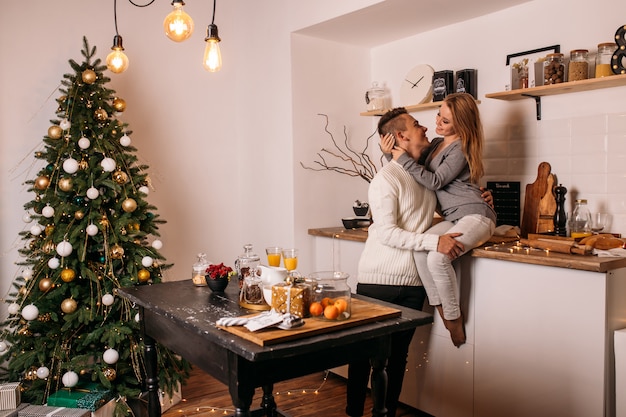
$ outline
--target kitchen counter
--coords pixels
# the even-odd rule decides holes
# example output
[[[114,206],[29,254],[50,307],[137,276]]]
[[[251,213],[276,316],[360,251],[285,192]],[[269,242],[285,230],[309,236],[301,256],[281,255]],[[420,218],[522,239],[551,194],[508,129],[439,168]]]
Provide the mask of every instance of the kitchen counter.
[[[496,245],[489,243],[485,247],[472,250],[471,257],[497,259],[506,261],[549,266],[596,272],[606,272],[610,270],[626,267],[626,257],[605,257],[561,254],[542,250],[528,249],[517,249],[513,243]],[[360,242],[365,242],[367,238],[367,228],[351,229],[347,230],[340,227],[308,229],[308,235]]]

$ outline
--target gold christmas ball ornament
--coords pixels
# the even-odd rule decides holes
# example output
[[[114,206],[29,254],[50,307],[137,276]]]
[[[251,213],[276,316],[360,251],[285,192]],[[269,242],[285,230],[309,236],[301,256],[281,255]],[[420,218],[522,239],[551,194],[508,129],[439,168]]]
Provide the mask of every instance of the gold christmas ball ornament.
[[[91,69],[87,69],[83,71],[81,75],[82,81],[86,83],[87,84],[92,84],[96,81],[97,77],[97,74]]]
[[[116,373],[115,369],[109,367],[102,369],[103,374],[108,381],[112,381],[116,379]]]
[[[96,120],[100,121],[104,121],[107,119],[108,115],[106,111],[107,110],[101,109],[103,108],[98,108],[94,113]]]
[[[57,125],[53,125],[48,128],[48,137],[52,139],[59,139],[62,137],[63,131],[61,127]]]
[[[46,190],[48,187],[50,183],[50,178],[44,175],[40,175],[42,176],[37,177],[34,182],[34,188],[38,190]]]
[[[71,191],[71,190],[73,186],[73,180],[70,178],[60,178],[58,182],[59,189],[65,192]]]
[[[74,214],[74,218],[77,220],[82,220],[84,217],[85,213],[81,210],[77,210]]]
[[[60,276],[61,276],[62,281],[68,283],[73,281],[76,277],[76,272],[71,268],[64,268],[61,272]]]
[[[110,254],[111,258],[116,259],[120,259],[124,256],[124,251],[123,247],[118,244],[114,244],[110,249]]]
[[[50,290],[52,288],[53,284],[51,279],[47,277],[42,279],[39,282],[39,288],[42,292],[46,292]]]
[[[140,269],[138,272],[137,277],[138,277],[138,281],[143,283],[147,282],[150,278],[150,273],[148,270],[144,269]]]
[[[31,367],[27,370],[26,371],[24,377],[25,380],[28,380],[33,381],[38,379],[37,374],[37,367]]]
[[[45,234],[46,236],[50,236],[54,231],[55,227],[54,225],[47,225],[45,228]]]
[[[131,198],[126,198],[122,203],[122,208],[125,212],[129,213],[134,212],[137,208],[137,203],[135,200]]]
[[[89,164],[88,164],[87,160],[83,159],[79,162],[78,166],[79,170],[85,170],[89,168]]]
[[[113,101],[113,108],[118,112],[124,112],[126,108],[126,104],[125,100],[116,97]]]
[[[66,298],[61,304],[61,309],[64,313],[69,314],[70,314],[76,311],[77,307],[77,303],[74,299],[70,298]]]
[[[118,184],[122,185],[128,182],[128,176],[125,172],[120,170],[116,170],[112,175],[113,180]]]

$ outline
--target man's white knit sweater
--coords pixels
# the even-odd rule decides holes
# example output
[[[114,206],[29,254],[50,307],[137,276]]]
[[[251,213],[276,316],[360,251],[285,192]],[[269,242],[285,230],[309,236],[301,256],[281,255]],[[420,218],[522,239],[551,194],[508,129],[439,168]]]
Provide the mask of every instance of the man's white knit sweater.
[[[368,196],[373,222],[368,231],[368,237],[358,265],[358,282],[365,284],[411,286],[419,286],[421,283],[414,260],[412,251],[424,250],[437,251],[439,236],[424,233],[431,225],[436,205],[435,194],[416,182],[396,161],[390,161],[376,174],[369,187]]]

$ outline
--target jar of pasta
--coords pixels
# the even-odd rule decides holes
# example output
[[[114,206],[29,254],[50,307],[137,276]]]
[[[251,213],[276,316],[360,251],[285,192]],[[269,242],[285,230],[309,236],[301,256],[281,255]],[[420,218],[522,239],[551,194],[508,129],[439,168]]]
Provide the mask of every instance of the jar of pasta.
[[[611,66],[612,56],[618,46],[613,42],[608,43],[602,43],[598,44],[598,49],[596,58],[595,73],[595,78],[597,78],[614,75]]]
[[[559,53],[552,53],[547,55],[546,59],[544,62],[544,85],[558,84],[563,82],[565,73],[563,61],[563,54]]]
[[[588,78],[588,50],[584,49],[578,49],[570,51],[570,60],[568,70],[568,81],[576,81],[583,80]]]

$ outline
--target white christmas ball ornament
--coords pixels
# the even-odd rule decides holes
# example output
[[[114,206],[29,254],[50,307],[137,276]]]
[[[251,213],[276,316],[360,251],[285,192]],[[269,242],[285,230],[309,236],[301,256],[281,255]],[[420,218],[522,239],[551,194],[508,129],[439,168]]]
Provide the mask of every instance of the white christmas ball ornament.
[[[30,213],[29,214],[28,212],[23,215],[22,220],[26,223],[30,223],[32,221],[32,217]]]
[[[70,242],[66,241],[61,241],[63,242],[58,243],[56,249],[57,253],[62,257],[64,257],[69,256],[72,252],[73,248]]]
[[[97,188],[93,187],[91,187],[86,191],[86,195],[90,200],[94,200],[99,197],[100,194]]]
[[[140,322],[140,314],[138,313],[137,312],[134,318],[136,322]]]
[[[139,187],[138,191],[146,195],[150,194],[149,193],[149,187],[145,186],[140,186],[142,187]]]
[[[29,268],[22,270],[22,277],[26,279],[26,280],[30,280],[34,275],[34,271],[30,268]]]
[[[19,311],[19,304],[15,303],[11,303],[7,308],[7,310],[10,315],[14,315],[18,313]]]
[[[41,379],[46,379],[49,375],[49,370],[47,367],[43,366],[41,367],[39,367],[36,372],[37,377]]]
[[[114,296],[108,293],[102,296],[102,304],[106,306],[109,306],[113,304],[114,302]]]
[[[63,169],[66,173],[70,174],[74,174],[78,171],[79,167],[78,161],[72,158],[68,158],[70,159],[66,159],[63,163]]]
[[[42,215],[47,218],[49,218],[53,217],[55,212],[53,207],[49,206],[51,205],[46,205],[42,210]]]
[[[162,241],[157,239],[152,242],[152,247],[155,249],[160,250],[163,246],[163,245]]]
[[[2,353],[6,351],[8,347],[6,343],[7,342],[1,341],[0,342],[0,353]]]
[[[65,119],[64,119],[60,121],[59,125],[63,130],[67,130],[70,128],[71,124],[69,120]]]
[[[97,235],[98,231],[98,227],[94,224],[92,223],[86,227],[86,232],[89,236],[93,236]]]
[[[69,388],[74,387],[78,382],[78,378],[79,380],[77,373],[73,371],[69,371],[62,375],[62,381],[64,385],[65,386]]]
[[[114,364],[118,361],[119,357],[119,353],[114,349],[110,348],[105,351],[103,355],[103,360],[108,364]]]
[[[54,257],[50,259],[49,259],[47,264],[50,269],[57,269],[60,265],[60,261],[58,258]]]
[[[119,141],[122,146],[126,147],[130,145],[131,144],[131,140],[129,136],[125,134],[120,138],[120,140]]]
[[[147,268],[153,265],[153,258],[149,256],[144,256],[141,261],[143,266]]]
[[[33,304],[29,304],[22,309],[22,313],[21,314],[24,319],[29,321],[34,320],[38,317],[39,313],[39,311],[37,307]]]
[[[43,231],[42,227],[38,224],[34,224],[30,229],[30,233],[35,236],[39,236],[42,232]]]
[[[101,162],[101,166],[105,172],[112,172],[114,171],[116,167],[116,163],[114,159],[106,157]]]
[[[81,137],[78,141],[78,146],[82,149],[84,150],[89,148],[90,146],[90,141],[89,139],[85,137]]]

